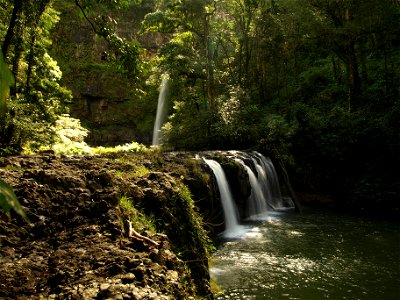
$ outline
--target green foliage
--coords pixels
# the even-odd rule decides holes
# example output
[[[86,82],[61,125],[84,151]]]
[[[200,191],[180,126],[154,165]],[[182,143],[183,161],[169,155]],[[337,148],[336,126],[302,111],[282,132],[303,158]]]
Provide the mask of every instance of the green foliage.
[[[400,7],[392,1],[351,1],[343,2],[311,0],[307,1],[290,0],[286,1],[219,1],[214,8],[211,2],[201,1],[180,3],[174,1],[164,10],[149,16],[146,25],[148,30],[173,33],[160,51],[162,69],[168,69],[174,82],[172,89],[173,112],[164,128],[165,136],[169,144],[178,149],[249,148],[256,145],[265,152],[291,166],[298,187],[332,193],[345,202],[352,194],[360,203],[364,199],[392,199],[391,193],[378,193],[383,184],[371,183],[374,173],[385,179],[376,182],[387,182],[392,194],[395,187],[393,180],[385,175],[380,166],[392,165],[391,161],[397,161],[398,143],[393,131],[398,124],[393,121],[399,97],[400,59],[398,27],[394,21],[400,17]],[[389,144],[386,148],[377,145]],[[370,190],[373,196],[367,194]]]
[[[146,32],[153,32],[172,33],[176,27],[177,26],[176,21],[171,18],[168,13],[158,10],[157,10],[146,15],[142,23],[142,27],[141,32],[142,34]]]
[[[0,178],[0,208],[1,208],[9,215],[12,208],[16,213],[18,213],[26,222],[30,222],[26,215],[13,190],[9,185],[2,180]]]
[[[139,74],[143,71],[141,62],[139,56],[142,50],[139,42],[133,39],[128,39],[120,36],[116,31],[117,20],[113,18],[112,13],[119,12],[141,2],[142,1],[117,0],[119,1],[107,0],[101,1],[85,0],[81,1],[77,0],[75,2],[83,16],[90,25],[96,35],[102,38],[108,43],[109,49],[114,54],[108,56],[108,60],[112,62],[118,71],[123,74],[134,80],[138,79]]]
[[[121,145],[118,145],[114,147],[105,147],[101,146],[97,147],[92,147],[88,146],[85,142],[80,142],[68,140],[63,142],[52,145],[52,149],[58,154],[70,154],[75,155],[90,154],[97,155],[117,153],[128,152],[143,152],[148,151],[148,148],[142,144],[136,143],[138,142],[133,142]],[[46,147],[42,147],[41,150],[46,150]]]
[[[80,154],[91,153],[91,148],[84,142],[84,138],[88,135],[88,130],[82,127],[79,120],[71,117],[68,115],[60,115],[53,129],[56,135],[55,142],[47,147],[50,148],[56,153],[69,154]],[[41,150],[46,150],[46,147],[42,147]]]
[[[135,230],[140,232],[146,230],[147,230],[154,234],[156,233],[155,221],[153,217],[147,216],[135,208],[133,201],[130,197],[122,196],[119,201],[119,205],[121,214],[121,218],[120,221],[123,229],[124,227],[124,222],[129,221]]]
[[[202,252],[206,251],[203,255],[205,259],[208,259],[208,255],[207,251],[210,250],[210,241],[202,225],[203,223],[201,215],[196,212],[194,202],[189,188],[185,185],[181,184],[172,196],[173,209],[182,211],[178,214],[185,219],[180,219],[181,222],[179,235],[180,242],[177,243],[185,259],[190,259],[191,255],[190,253],[184,253],[189,249],[197,249]],[[184,229],[186,227],[192,228],[190,232]]]
[[[192,150],[207,149],[211,141],[211,130],[210,126],[212,115],[208,112],[204,110],[195,112],[189,103],[176,102],[174,108],[175,106],[176,111],[171,117],[171,122],[167,122],[162,129],[165,139],[177,149],[190,149]]]
[[[7,100],[9,93],[10,87],[14,82],[14,78],[8,67],[4,61],[2,52],[0,50],[0,129],[5,128],[8,116],[6,115],[7,111]],[[0,154],[8,154],[13,151],[7,146],[0,150]],[[0,139],[0,146],[1,144],[1,137]],[[1,129],[0,132],[1,134]]]
[[[299,105],[294,113],[298,123],[292,139],[291,152],[295,158],[295,178],[301,182],[303,186],[311,187],[316,190],[332,194],[338,197],[338,202],[347,205],[348,209],[359,207],[377,212],[381,209],[393,210],[397,205],[393,195],[398,189],[395,177],[397,172],[393,166],[398,164],[399,160],[397,153],[400,147],[394,133],[396,124],[387,122],[386,116],[373,115],[370,111],[366,110],[357,114],[351,113],[347,110],[339,107],[323,114],[315,108]],[[381,203],[386,203],[387,207],[382,207]],[[334,192],[331,187],[335,187]]]
[[[161,68],[169,70],[172,77],[181,76],[185,76],[191,78],[200,78],[205,76],[204,71],[205,66],[198,52],[195,48],[196,42],[196,38],[192,32],[186,31],[181,33],[175,34],[173,38],[160,49],[160,57],[161,55],[160,64]]]
[[[370,190],[377,194],[378,187],[371,189],[372,173],[382,173],[379,164],[370,162],[368,156],[375,156],[382,165],[388,164],[398,149],[396,133],[399,96],[400,61],[398,20],[400,15],[400,8],[394,1],[323,1],[319,0],[257,1],[198,0],[194,1],[146,1],[80,0],[73,3],[61,1],[69,18],[74,4],[78,5],[82,17],[100,39],[96,41],[96,47],[108,52],[103,62],[95,56],[93,49],[84,49],[84,43],[61,46],[65,53],[60,55],[64,68],[71,74],[68,83],[82,88],[88,81],[100,78],[106,82],[103,93],[117,94],[123,100],[130,93],[134,101],[120,105],[133,113],[138,132],[150,132],[155,109],[160,75],[167,71],[171,78],[170,117],[163,129],[168,149],[250,148],[256,146],[291,165],[300,186],[335,192],[346,191],[360,198]],[[60,139],[54,126],[71,95],[59,84],[61,73],[48,51],[51,46],[51,31],[59,15],[47,5],[42,15],[39,8],[48,1],[26,1],[18,16],[23,26],[15,26],[6,61],[15,74],[16,84],[7,105],[8,109],[2,124],[0,140],[4,152],[23,146],[34,150]],[[112,148],[85,149],[82,137],[78,142],[71,136],[72,153],[99,153],[125,151],[145,151],[139,143]],[[4,41],[10,24],[13,1],[5,1],[0,10],[0,36]],[[122,31],[117,22],[124,22],[124,14],[135,20],[129,23],[136,30],[141,23],[140,44],[136,41],[136,33]],[[142,14],[137,20],[129,14],[139,6]],[[125,81],[115,80],[117,74],[125,75]],[[334,190],[328,186],[333,182],[342,188]],[[386,150],[373,145],[389,144]],[[86,63],[76,65],[75,58]],[[121,92],[120,85],[130,87]]]
[[[142,2],[142,0],[91,0],[82,0],[81,2],[80,0],[80,5],[87,11],[93,10],[97,8],[116,9],[128,8],[131,5]]]
[[[57,136],[58,140],[56,142],[60,143],[64,143],[66,144],[70,142],[83,142],[88,133],[88,130],[82,127],[80,123],[80,120],[73,118],[68,115],[61,115],[56,122],[55,129]]]
[[[150,173],[150,170],[144,166],[140,165],[135,167],[134,176],[141,177],[146,175]]]
[[[90,147],[84,140],[88,133],[88,130],[83,127],[78,119],[73,118],[66,114],[59,116],[59,117],[55,124],[51,129],[55,134],[55,139],[49,144],[40,146],[39,151],[52,150],[58,154],[71,154],[75,155],[84,154],[102,154],[126,152],[144,152],[148,150],[145,146],[136,142],[133,142],[113,147]],[[33,151],[29,149],[25,149],[26,152]]]
[[[11,153],[25,151],[29,154],[38,150],[43,146],[53,142],[54,138],[54,132],[51,123],[47,123],[43,118],[43,114],[32,105],[26,102],[25,98],[21,98],[22,94],[15,97],[13,104],[9,106],[9,108],[11,113],[6,116],[6,128],[13,128],[12,136],[9,142],[11,149]]]
[[[111,50],[114,51],[116,59],[115,59],[114,63],[117,70],[124,74],[127,74],[131,78],[136,79],[136,76],[139,74],[140,70],[139,55],[141,51],[140,44],[136,41],[128,41],[118,36],[114,30],[107,25],[103,25],[100,30],[99,33],[102,37],[106,39],[109,44]]]
[[[3,154],[11,154],[25,149],[29,151],[36,151],[42,146],[53,142],[55,136],[52,127],[60,114],[66,111],[64,103],[70,101],[72,97],[71,92],[60,86],[59,81],[61,77],[61,72],[55,60],[48,54],[48,50],[51,45],[51,31],[59,19],[58,13],[49,6],[49,1],[24,1],[21,9],[18,13],[16,25],[11,24],[3,24],[11,39],[8,39],[8,50],[7,60],[15,76],[16,82],[13,88],[6,112],[2,118],[0,126],[0,143]],[[18,26],[25,23],[25,27]]]
[[[132,142],[122,145],[118,145],[114,147],[97,147],[92,149],[91,152],[93,154],[115,153],[120,152],[143,152],[148,150],[145,146],[136,142]]]

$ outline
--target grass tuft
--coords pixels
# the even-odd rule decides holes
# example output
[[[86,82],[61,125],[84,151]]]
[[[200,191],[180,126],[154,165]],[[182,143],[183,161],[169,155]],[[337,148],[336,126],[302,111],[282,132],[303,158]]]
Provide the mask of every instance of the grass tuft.
[[[145,215],[136,208],[135,207],[132,199],[126,196],[122,196],[119,201],[120,212],[121,212],[120,218],[120,222],[124,232],[126,233],[125,226],[125,221],[130,221],[134,229],[139,232],[146,230],[153,234],[157,233],[156,229],[154,217]]]

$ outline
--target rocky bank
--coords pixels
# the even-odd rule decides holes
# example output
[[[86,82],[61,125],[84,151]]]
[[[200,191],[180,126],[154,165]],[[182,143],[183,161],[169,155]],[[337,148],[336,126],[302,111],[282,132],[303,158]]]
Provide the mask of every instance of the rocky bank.
[[[219,217],[200,213],[201,208],[213,206],[209,177],[201,165],[188,155],[161,155],[148,152],[139,154],[114,154],[78,157],[49,154],[0,158],[0,177],[13,187],[31,223],[27,223],[14,213],[10,218],[0,211],[0,298],[5,299],[212,299],[208,270],[208,253],[210,242],[205,228]],[[192,197],[187,185],[196,196]]]

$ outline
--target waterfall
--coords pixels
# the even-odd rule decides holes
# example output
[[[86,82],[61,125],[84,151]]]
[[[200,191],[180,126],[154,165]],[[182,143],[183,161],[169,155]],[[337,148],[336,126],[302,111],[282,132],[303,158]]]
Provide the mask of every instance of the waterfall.
[[[257,152],[250,153],[238,151],[229,151],[226,155],[228,158],[233,159],[242,165],[247,174],[251,189],[251,193],[247,200],[247,210],[245,214],[248,220],[257,220],[262,221],[270,219],[271,211],[293,209],[295,205],[290,197],[282,197],[277,173],[272,161],[261,154]],[[226,238],[237,238],[245,234],[248,229],[244,226],[239,224],[239,214],[231,193],[230,188],[223,169],[219,163],[213,160],[202,158],[205,162],[212,170],[215,176],[220,194],[221,201],[225,223],[225,231],[221,234]],[[245,199],[237,199],[242,202]]]
[[[264,193],[262,183],[264,182],[260,180],[260,172],[263,172],[263,170],[257,170],[259,177],[258,179],[252,169],[245,164],[242,159],[236,158],[236,162],[237,161],[242,164],[246,171],[249,177],[249,181],[251,186],[251,194],[248,200],[248,214],[251,219],[256,219],[264,214],[268,211],[267,204],[267,200]]]
[[[248,199],[248,211],[250,219],[264,218],[262,215],[271,210],[277,210],[289,208],[294,208],[294,204],[291,198],[286,197],[282,197],[277,172],[271,160],[260,153],[255,151],[251,153],[236,151],[230,151],[234,159],[243,165],[249,177],[249,181],[252,189],[250,197]]]
[[[220,164],[214,160],[204,159],[207,164],[212,170],[215,176],[220,194],[221,202],[223,210],[225,223],[225,231],[221,234],[227,238],[233,238],[237,237],[241,235],[243,231],[243,227],[239,225],[238,219],[238,215],[232,195],[230,189],[229,185],[224,172]]]
[[[279,209],[285,207],[282,196],[278,179],[278,176],[275,167],[270,159],[257,152],[252,153],[255,157],[254,161],[257,165],[260,161],[260,166],[263,171],[265,175],[265,179],[260,176],[259,177],[264,183],[264,192],[269,194],[269,202],[271,206],[275,209]]]
[[[153,134],[152,145],[155,146],[160,145],[162,141],[161,130],[161,128],[165,120],[166,116],[166,98],[168,87],[168,76],[163,76],[160,88],[160,93],[159,91],[157,110],[156,115],[156,119],[154,125]]]
[[[257,174],[258,182],[261,187],[263,193],[269,207],[273,209],[274,209],[274,207],[271,201],[273,197],[271,191],[270,183],[268,179],[267,173],[268,173],[265,168],[256,158],[252,157],[251,158],[252,162],[255,167]]]

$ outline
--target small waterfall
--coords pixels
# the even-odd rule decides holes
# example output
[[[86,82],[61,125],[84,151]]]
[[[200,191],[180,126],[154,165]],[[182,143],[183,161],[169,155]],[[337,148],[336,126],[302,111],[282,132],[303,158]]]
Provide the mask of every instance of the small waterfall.
[[[271,201],[273,197],[271,191],[270,183],[268,179],[267,173],[264,166],[260,164],[258,160],[256,158],[252,157],[251,158],[252,162],[255,167],[257,174],[258,182],[262,189],[262,191],[269,207],[273,209],[274,209],[274,207],[271,202],[273,201]]]
[[[168,76],[164,75],[162,78],[158,100],[157,110],[156,115],[156,119],[154,125],[153,134],[152,145],[155,146],[160,145],[162,141],[161,130],[162,125],[165,121],[166,115],[166,98],[168,87]]]
[[[278,179],[278,176],[275,167],[270,159],[257,152],[252,153],[255,157],[255,164],[259,165],[265,175],[265,177],[259,175],[259,180],[263,180],[264,192],[270,194],[268,199],[271,206],[275,209],[279,209],[285,207],[282,196]]]
[[[255,220],[264,221],[270,218],[271,212],[296,208],[291,197],[282,197],[277,173],[272,161],[256,151],[251,153],[238,151],[229,151],[226,156],[242,165],[247,174],[251,189],[251,193],[246,202],[247,210],[244,214],[248,220]],[[239,224],[239,214],[235,203],[231,194],[230,188],[223,169],[219,163],[213,160],[202,158],[212,170],[217,181],[225,222],[225,230],[221,235],[226,238],[238,238],[244,235],[248,228]],[[242,202],[245,199],[237,199]]]
[[[249,177],[249,181],[251,186],[251,194],[248,200],[248,214],[251,219],[256,219],[264,214],[268,211],[267,202],[264,191],[263,190],[262,181],[259,180],[251,168],[246,165],[241,159],[237,158],[235,160],[242,164],[246,171]],[[260,173],[259,176],[260,178]]]
[[[252,188],[251,194],[248,200],[248,211],[250,219],[264,218],[262,215],[271,210],[277,210],[289,208],[294,208],[294,204],[291,198],[287,197],[282,197],[277,172],[271,160],[258,152],[254,152],[250,153],[238,151],[230,151],[234,159],[243,165],[249,176],[249,180]]]
[[[243,227],[239,225],[237,211],[232,196],[227,179],[223,170],[220,164],[214,160],[204,159],[207,164],[212,170],[215,176],[217,183],[219,189],[224,216],[225,222],[225,231],[221,234],[227,238],[233,238],[237,237],[241,235],[243,231]]]

